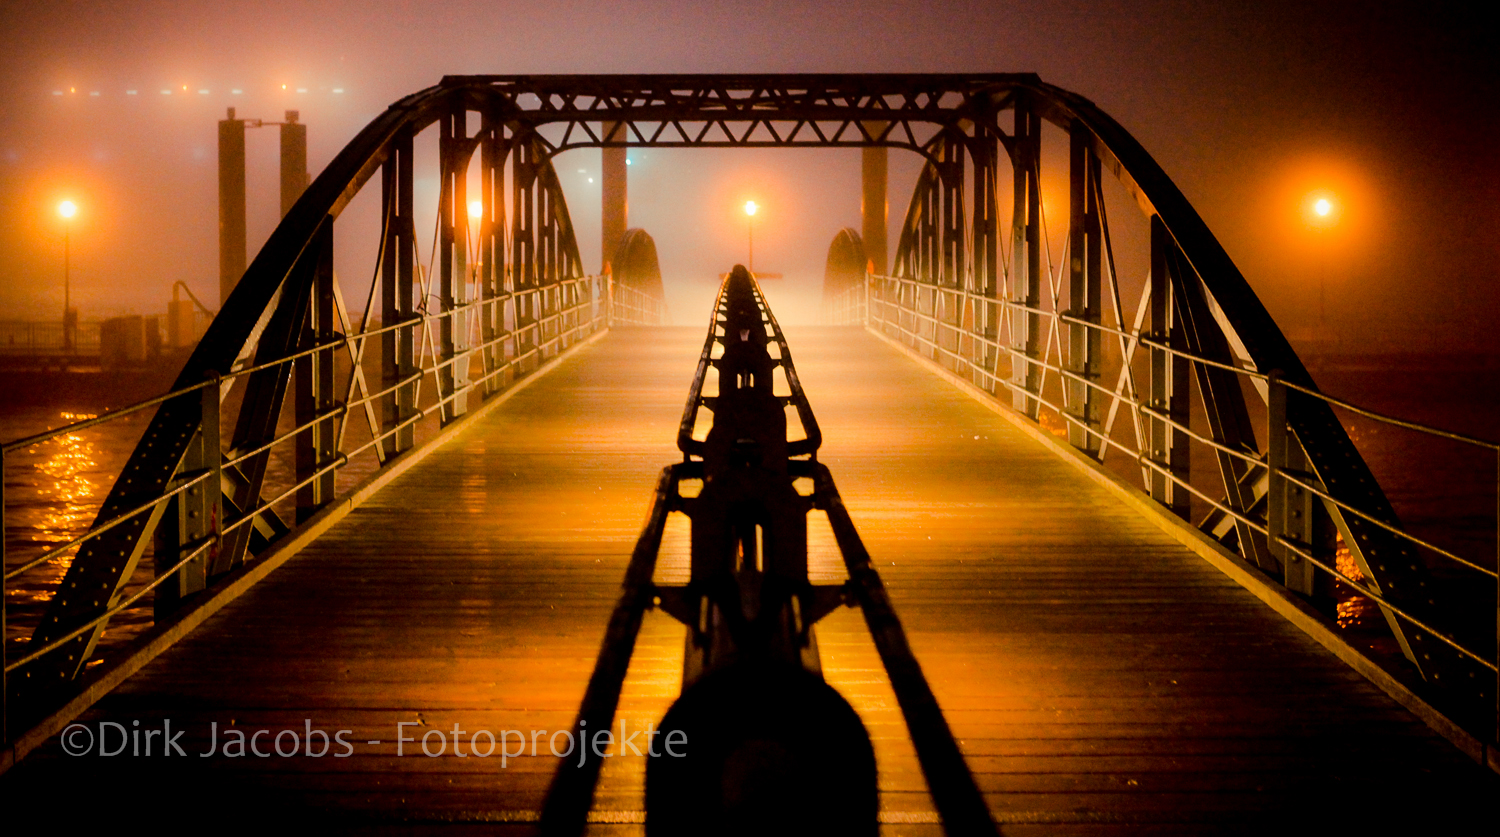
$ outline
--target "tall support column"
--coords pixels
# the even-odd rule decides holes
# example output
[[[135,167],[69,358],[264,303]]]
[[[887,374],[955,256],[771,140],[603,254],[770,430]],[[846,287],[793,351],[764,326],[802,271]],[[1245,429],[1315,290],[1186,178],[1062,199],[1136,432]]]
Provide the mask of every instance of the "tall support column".
[[[972,291],[979,299],[974,302],[972,327],[981,340],[976,344],[972,357],[979,368],[994,374],[997,369],[998,353],[995,347],[999,334],[999,307],[997,299],[1000,273],[999,265],[997,187],[998,142],[996,137],[981,125],[970,145],[970,153],[973,160],[972,241]],[[997,386],[994,379],[975,374],[973,384],[993,392]],[[988,119],[982,124],[991,124]]]
[[[414,336],[417,323],[414,314],[413,152],[412,135],[408,131],[395,138],[391,152],[382,169],[383,231],[381,274],[381,321],[383,326],[406,325],[386,332],[382,340],[382,389],[390,389],[415,373]],[[413,425],[405,423],[415,414],[415,387],[413,383],[398,388],[382,397],[382,432],[391,433],[382,443],[388,457],[412,448],[414,442]]]
[[[1015,120],[1011,157],[1013,169],[1014,195],[1012,226],[1012,260],[1010,301],[1019,308],[1013,311],[1011,324],[1012,382],[1018,391],[1013,391],[1013,407],[1033,419],[1038,416],[1039,402],[1033,395],[1040,393],[1040,369],[1027,359],[1039,359],[1042,329],[1039,315],[1041,270],[1039,168],[1040,146],[1040,119],[1023,96],[1018,98],[1014,106]]]
[[[1172,481],[1169,476],[1186,483],[1189,477],[1189,437],[1160,416],[1148,414],[1147,422],[1150,430],[1150,459],[1161,467],[1151,469],[1151,496],[1184,519],[1190,516],[1189,491]],[[1182,351],[1186,345],[1169,272],[1175,260],[1173,251],[1176,247],[1159,216],[1153,215],[1151,220],[1150,315],[1149,339]],[[1149,347],[1150,365],[1150,406],[1155,413],[1164,415],[1184,427],[1189,426],[1189,363],[1186,358],[1153,346]]]
[[[460,108],[442,118],[440,145],[442,180],[439,204],[439,289],[438,394],[440,398],[452,398],[440,413],[446,423],[466,413],[467,395],[461,391],[468,385],[468,359],[462,356],[468,345],[468,313],[456,309],[467,301],[469,280],[467,259],[469,219],[467,207],[466,171],[472,147],[467,138],[466,111]]]
[[[299,111],[289,110],[285,112],[285,121],[280,126],[280,189],[281,214],[284,218],[310,182],[307,167],[307,125],[298,123]]]
[[[517,366],[517,375],[530,371],[538,364],[533,352],[538,343],[535,325],[538,318],[536,279],[537,270],[536,241],[536,206],[538,171],[536,147],[531,136],[522,136],[515,139],[513,172],[512,227],[512,252],[516,326],[518,337],[516,344],[517,357],[523,359]]]
[[[1101,324],[1101,221],[1098,203],[1101,162],[1094,150],[1092,133],[1080,125],[1075,125],[1071,132],[1070,177],[1070,263],[1069,312],[1078,322],[1068,322],[1068,351],[1064,366],[1074,377],[1065,378],[1068,409],[1081,424],[1069,423],[1069,441],[1081,450],[1097,456],[1101,445],[1100,437],[1094,433],[1101,427],[1101,400],[1096,389],[1086,383],[1097,383],[1100,377],[1101,331],[1093,326]]]
[[[297,490],[297,522],[303,522],[334,497],[335,475],[332,469],[318,475],[319,470],[333,461],[336,443],[337,423],[331,413],[334,406],[334,348],[329,348],[295,359],[296,394],[294,407],[297,426],[312,425],[297,436],[295,446],[296,477],[299,483],[311,480]],[[326,215],[313,239],[314,257],[306,266],[312,271],[309,312],[301,341],[303,349],[329,343],[336,335],[335,295],[333,273],[333,218]]]
[[[219,256],[220,304],[226,301],[245,271],[247,262],[246,229],[245,121],[236,118],[235,108],[228,108],[226,119],[219,121],[218,153],[219,175]]]
[[[484,390],[486,395],[496,392],[509,383],[504,375],[490,375],[505,363],[503,339],[506,333],[503,296],[505,260],[505,211],[503,198],[505,185],[504,159],[505,149],[501,138],[504,128],[496,127],[484,135],[481,144],[481,182],[483,207],[479,230],[479,260],[478,271],[482,304],[481,338],[484,348],[482,361],[487,383]]]
[[[602,171],[602,213],[601,274],[603,265],[611,263],[628,227],[628,149],[623,146],[606,146],[601,148]],[[612,122],[603,124],[605,142],[623,142],[626,138],[626,127],[623,123]]]
[[[960,336],[963,320],[960,290],[966,286],[967,266],[966,260],[967,234],[964,203],[966,138],[960,130],[955,129],[944,144],[941,183],[941,280],[937,283],[935,317],[941,324],[937,343],[951,352],[960,353]],[[944,356],[939,358],[944,365],[958,369],[959,360]]]
[[[862,150],[862,192],[861,213],[862,219],[861,234],[865,253],[875,275],[888,275],[887,240],[888,204],[887,192],[888,176],[888,149],[884,147],[867,147]]]

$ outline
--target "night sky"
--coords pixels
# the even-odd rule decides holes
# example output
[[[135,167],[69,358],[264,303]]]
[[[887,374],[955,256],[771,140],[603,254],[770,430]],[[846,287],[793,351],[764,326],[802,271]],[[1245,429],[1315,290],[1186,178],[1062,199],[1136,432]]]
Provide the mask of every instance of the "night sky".
[[[1500,308],[1500,165],[1492,148],[1500,121],[1500,48],[1477,3],[1211,4],[1165,0],[1090,3],[864,2],[617,3],[329,1],[316,3],[64,2],[0,4],[0,302],[6,318],[54,319],[61,310],[62,228],[54,207],[65,197],[81,205],[72,227],[73,298],[84,318],[163,311],[174,280],[217,298],[216,122],[230,105],[242,116],[274,121],[293,108],[308,125],[313,174],[391,101],[454,73],[1029,72],[1091,98],[1135,134],[1189,197],[1283,327],[1296,335],[1316,322],[1317,276],[1326,280],[1329,324],[1350,346],[1495,350],[1487,320]],[[630,222],[655,236],[670,287],[703,287],[745,254],[743,200],[757,199],[756,264],[787,273],[786,289],[816,293],[829,240],[840,227],[859,225],[858,151],[633,151]],[[598,268],[598,152],[580,151],[557,158],[588,269]],[[251,255],[277,220],[276,134],[268,128],[249,132]],[[917,169],[914,157],[892,152],[891,227],[900,223]],[[1338,228],[1310,230],[1304,220],[1307,197],[1322,189],[1338,197]],[[345,283],[364,284],[375,254],[351,251],[338,262]],[[705,309],[673,312],[679,324],[697,324]]]

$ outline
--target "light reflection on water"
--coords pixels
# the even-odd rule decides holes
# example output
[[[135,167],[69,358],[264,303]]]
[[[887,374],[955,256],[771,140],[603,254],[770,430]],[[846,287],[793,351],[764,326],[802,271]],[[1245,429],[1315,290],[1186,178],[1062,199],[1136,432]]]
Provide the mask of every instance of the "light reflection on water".
[[[104,498],[150,418],[149,412],[58,436],[5,455],[5,509],[4,528],[6,569],[17,567],[84,534],[94,520]],[[6,643],[22,643],[40,619],[43,608],[71,564],[77,549],[68,550],[6,585],[7,622]],[[0,416],[0,438],[14,439],[95,417],[93,412],[39,407],[13,409]],[[111,622],[110,644],[127,640],[149,622],[149,614],[131,613]],[[146,581],[138,576],[128,585],[135,589]]]

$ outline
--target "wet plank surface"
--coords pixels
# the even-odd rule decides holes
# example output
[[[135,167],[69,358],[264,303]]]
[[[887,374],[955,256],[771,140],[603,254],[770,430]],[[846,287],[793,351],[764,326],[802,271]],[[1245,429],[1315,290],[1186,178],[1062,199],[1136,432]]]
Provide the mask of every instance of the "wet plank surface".
[[[672,441],[702,337],[699,328],[618,331],[580,352],[395,483],[108,697],[82,720],[96,737],[162,728],[168,721],[185,755],[163,757],[160,735],[151,754],[68,757],[54,740],[4,777],[5,809],[148,816],[230,811],[229,824],[302,816],[363,829],[529,831],[565,740],[552,734],[570,727],[659,468],[679,458]],[[830,467],[993,812],[1007,834],[1218,833],[1409,820],[1430,826],[1492,819],[1496,780],[1228,579],[1003,420],[874,338],[855,329],[788,329],[791,350],[826,439],[820,456]],[[876,745],[886,834],[939,832],[896,702],[857,612],[834,613],[818,627],[826,678],[858,709]],[[679,691],[683,629],[656,613],[648,615],[621,701],[627,735],[658,720]],[[597,833],[640,832],[644,758],[628,753],[607,762],[593,816]],[[814,519],[809,536],[815,575],[829,581],[843,577],[825,523]],[[685,559],[686,525],[669,527],[659,576],[671,576]],[[235,731],[261,750],[233,757]],[[69,807],[65,798],[86,786],[90,808]]]

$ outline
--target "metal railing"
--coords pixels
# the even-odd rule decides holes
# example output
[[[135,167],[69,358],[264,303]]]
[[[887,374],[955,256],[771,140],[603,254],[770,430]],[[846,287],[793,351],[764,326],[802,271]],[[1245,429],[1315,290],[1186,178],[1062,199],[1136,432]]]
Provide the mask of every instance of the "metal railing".
[[[611,278],[608,284],[610,319],[611,324],[628,325],[662,325],[667,322],[667,318],[664,300],[627,285],[615,281]]]
[[[208,586],[216,580],[206,569],[226,539],[295,497],[299,514],[309,510],[303,496],[311,485],[330,478],[363,454],[375,453],[377,471],[390,457],[381,449],[395,436],[426,420],[452,421],[464,414],[468,395],[491,396],[544,360],[615,322],[635,322],[648,307],[645,300],[628,296],[623,309],[616,294],[613,313],[604,276],[587,276],[456,304],[444,310],[419,309],[417,316],[393,324],[371,325],[367,315],[362,329],[341,335],[266,362],[244,362],[228,373],[117,409],[0,445],[0,477],[17,452],[188,399],[202,403],[201,453],[182,464],[175,480],[114,515],[100,515],[84,533],[34,554],[8,555],[0,542],[5,567],[0,602],[35,573],[65,565],[79,549],[130,522],[162,517],[174,505],[186,507],[195,494],[206,507],[198,531],[189,531],[164,553],[158,542],[154,578],[126,596],[123,585],[101,613],[12,658],[8,641],[0,650],[7,697],[17,672],[104,626],[127,611],[149,605],[148,594],[194,570]],[[268,370],[289,374],[290,366],[327,358],[330,353],[345,359],[348,378],[341,401],[299,418],[295,426],[250,450],[222,450],[217,434],[233,406],[228,398],[236,383]],[[337,424],[336,447],[310,467],[298,466],[292,479],[268,488],[238,513],[227,515],[219,487],[228,472],[273,452],[284,459],[317,428]],[[362,385],[361,367],[372,338],[392,339],[402,330],[421,336],[415,370],[373,392]],[[414,412],[394,423],[378,424],[374,418],[374,405],[399,390],[410,392]],[[461,336],[451,357],[442,357],[435,340],[446,319],[458,323]],[[369,415],[369,436],[355,442],[347,432],[349,419],[362,411]],[[497,317],[511,326],[484,340],[479,326],[484,317]],[[9,696],[5,706],[5,739],[14,734]],[[37,587],[48,597],[57,595],[56,582],[32,582]],[[16,628],[4,606],[0,605],[0,627]],[[532,322],[518,322],[517,309],[540,313]],[[316,498],[319,507],[343,496],[325,494]],[[6,498],[0,490],[0,519],[6,519]],[[464,365],[468,374],[451,374]],[[425,386],[433,395],[421,398]]]
[[[73,331],[72,346],[68,345],[64,332],[64,324],[60,320],[43,322],[21,321],[0,321],[0,355],[12,355],[33,356],[37,355],[56,356],[73,355],[97,357],[100,353],[101,337],[101,324],[96,321],[79,322]]]
[[[1418,560],[1453,567],[1497,591],[1496,634],[1500,636],[1500,575],[1484,560],[1464,555],[1406,531],[1388,510],[1363,508],[1344,487],[1325,484],[1315,463],[1319,451],[1305,449],[1295,429],[1297,412],[1315,401],[1394,427],[1468,446],[1481,455],[1474,467],[1493,465],[1500,495],[1500,443],[1386,415],[1262,371],[1186,352],[1141,328],[1123,329],[1080,319],[1054,303],[1054,310],[958,288],[940,287],[905,278],[871,275],[865,284],[847,289],[826,306],[829,323],[861,324],[906,345],[994,396],[1008,390],[1018,403],[1033,402],[1048,410],[1030,417],[1056,435],[1072,434],[1075,444],[1102,465],[1112,450],[1123,456],[1139,474],[1143,489],[1159,498],[1150,483],[1163,480],[1188,493],[1212,510],[1200,527],[1223,542],[1210,524],[1243,526],[1264,537],[1285,571],[1276,581],[1305,596],[1325,588],[1312,577],[1315,571],[1374,605],[1401,640],[1400,622],[1440,643],[1488,674],[1488,687],[1500,692],[1500,664],[1495,646],[1455,630],[1453,625],[1484,623],[1484,614],[1465,614],[1437,625],[1431,611],[1419,613],[1383,590],[1349,557],[1351,541],[1368,537],[1352,533],[1347,521],[1356,520],[1395,539],[1407,553],[1377,560]],[[1144,347],[1189,364],[1227,371],[1264,395],[1268,444],[1263,450],[1231,447],[1194,428],[1191,422],[1136,394],[1136,347]],[[1148,422],[1161,423],[1203,450],[1244,463],[1264,474],[1264,501],[1246,507],[1193,483],[1185,471],[1169,467],[1146,439]],[[1058,333],[1065,325],[1088,328],[1117,343],[1121,357],[1114,388],[1070,368]],[[973,323],[1005,323],[1017,314],[1050,320],[1053,338],[1040,358],[1008,344],[998,332],[982,333]],[[1104,421],[1088,421],[1074,402],[1082,389],[1104,398]],[[1042,381],[1032,389],[1017,368],[1040,369]],[[1111,432],[1121,412],[1130,417],[1133,433]],[[1480,733],[1500,737],[1500,703],[1496,702],[1493,728]],[[1062,398],[1048,397],[1049,375]],[[1497,548],[1500,552],[1500,510],[1496,511]]]

